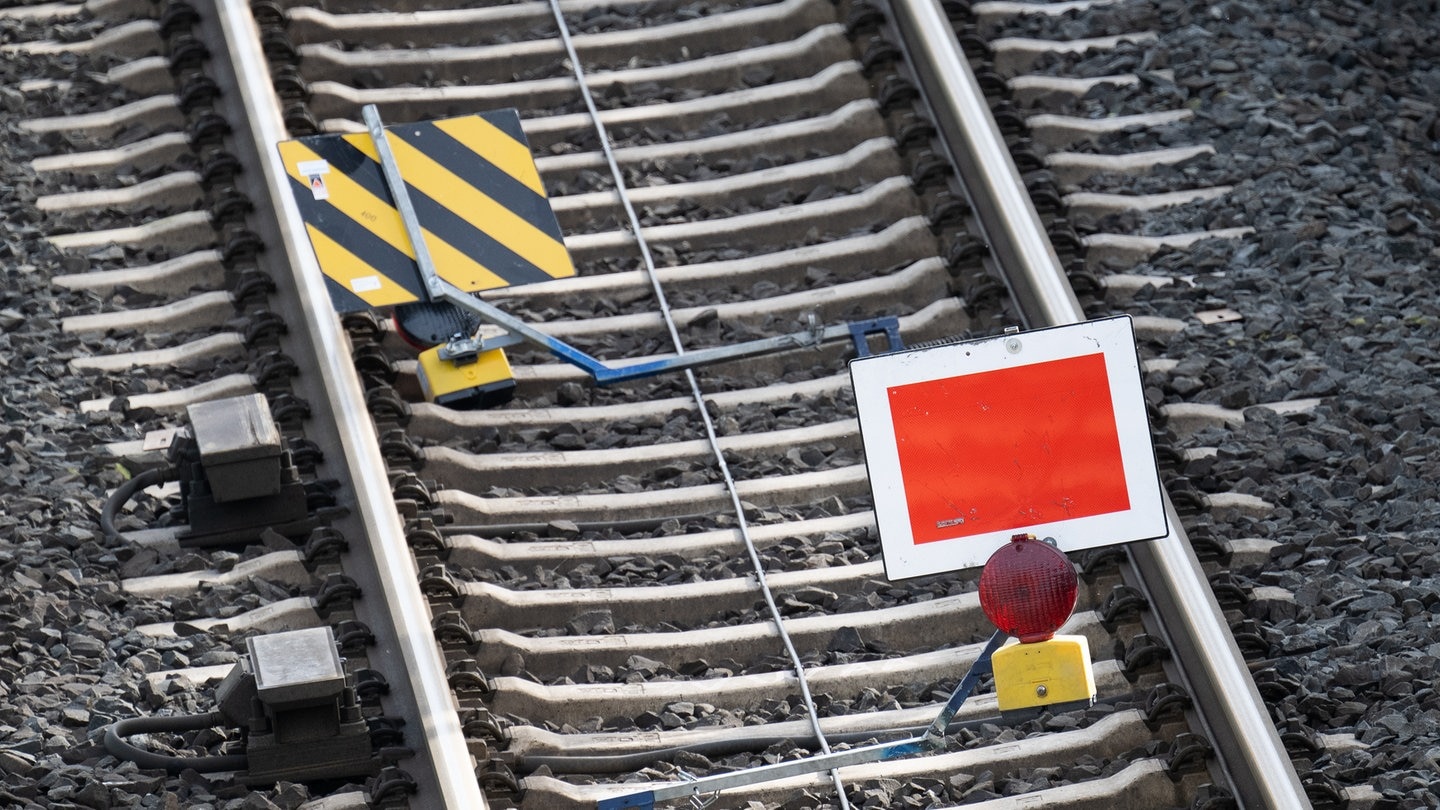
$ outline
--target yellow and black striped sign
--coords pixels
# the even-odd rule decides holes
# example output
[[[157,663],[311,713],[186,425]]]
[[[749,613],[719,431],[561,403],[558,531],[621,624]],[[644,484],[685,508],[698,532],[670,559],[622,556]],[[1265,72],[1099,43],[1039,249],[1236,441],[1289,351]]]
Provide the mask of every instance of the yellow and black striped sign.
[[[462,290],[473,292],[570,276],[576,274],[514,108],[456,118],[386,127],[387,137],[424,233],[425,242],[439,276]],[[347,312],[426,300],[413,248],[383,177],[377,151],[369,134],[317,135],[277,144],[336,310]]]

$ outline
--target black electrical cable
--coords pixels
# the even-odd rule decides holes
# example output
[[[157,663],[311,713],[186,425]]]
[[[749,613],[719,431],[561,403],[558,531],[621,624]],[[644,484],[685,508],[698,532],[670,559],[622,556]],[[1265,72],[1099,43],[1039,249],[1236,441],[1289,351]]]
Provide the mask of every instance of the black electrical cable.
[[[115,517],[123,506],[139,491],[147,487],[162,483],[166,480],[167,469],[151,469],[134,476],[117,488],[107,500],[100,516],[100,525],[107,540],[114,541],[120,536],[114,524]]]
[[[202,773],[224,771],[243,771],[248,769],[248,758],[244,754],[204,756],[181,756],[160,754],[142,749],[131,744],[124,738],[133,734],[187,731],[228,725],[226,718],[219,711],[205,714],[130,718],[116,722],[107,727],[104,742],[106,750],[116,757],[133,762],[145,769],[162,769],[174,774],[189,768]]]

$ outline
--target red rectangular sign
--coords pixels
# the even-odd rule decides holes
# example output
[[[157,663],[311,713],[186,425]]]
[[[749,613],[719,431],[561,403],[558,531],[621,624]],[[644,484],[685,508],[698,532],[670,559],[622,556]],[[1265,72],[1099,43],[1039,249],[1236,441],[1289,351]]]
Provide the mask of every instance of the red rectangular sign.
[[[1098,353],[891,387],[887,389],[899,463],[914,545],[1128,510],[1130,502],[1104,354]]]
[[[1026,533],[1053,540],[1063,552],[1162,537],[1167,531],[1166,503],[1160,488],[1131,319],[1116,317],[859,358],[850,363],[857,409],[887,577],[901,579],[979,566],[1015,534]]]

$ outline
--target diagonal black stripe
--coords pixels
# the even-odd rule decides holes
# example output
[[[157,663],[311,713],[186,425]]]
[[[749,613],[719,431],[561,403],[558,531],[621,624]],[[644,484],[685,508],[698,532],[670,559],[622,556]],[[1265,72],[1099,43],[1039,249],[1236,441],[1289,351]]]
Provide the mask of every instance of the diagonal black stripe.
[[[464,218],[407,183],[406,186],[422,226],[436,236],[467,255],[509,283],[516,285],[548,280],[552,277]],[[377,197],[393,207],[393,200],[385,183],[379,164],[339,136],[314,136],[303,140],[314,152]],[[347,242],[341,242],[360,256],[370,255],[358,251]],[[447,275],[443,268],[439,268],[440,275]],[[415,272],[418,286],[418,268]]]
[[[343,285],[326,275],[325,284],[331,300],[333,309],[342,314],[367,310],[372,308],[370,305]]]
[[[434,125],[423,127],[406,127],[400,132],[391,134],[399,137],[434,160],[461,180],[482,191],[488,196],[558,242],[564,242],[555,216],[546,197],[537,193],[528,186]]]
[[[340,136],[324,135],[304,138],[300,141],[321,158],[327,161],[333,170],[338,170],[389,206],[394,207],[393,199],[384,180],[380,165]]]
[[[291,177],[291,187],[304,221],[365,261],[370,266],[421,300],[428,300],[421,283],[417,266],[413,260],[328,202],[315,199],[309,185]],[[367,303],[356,307],[354,301],[340,301],[332,292],[332,303],[338,311],[347,312],[370,308]]]
[[[492,125],[504,132],[520,144],[529,149],[528,139],[524,133],[519,111],[515,108],[504,108],[480,113],[478,115]]]
[[[510,284],[523,284],[548,280],[551,276],[501,243],[457,213],[411,187],[412,202],[424,227],[436,236],[465,253]]]

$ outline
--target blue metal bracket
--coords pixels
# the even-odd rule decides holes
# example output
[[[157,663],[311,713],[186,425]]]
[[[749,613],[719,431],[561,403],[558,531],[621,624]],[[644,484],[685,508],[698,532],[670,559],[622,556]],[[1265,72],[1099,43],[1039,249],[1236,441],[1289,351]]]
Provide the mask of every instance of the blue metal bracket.
[[[903,350],[904,346],[899,333],[898,319],[892,316],[847,323],[857,357],[866,357],[872,354],[869,348],[867,337],[872,334],[881,334],[885,336],[887,345],[885,353],[895,352]]]
[[[922,734],[908,739],[840,751],[808,758],[666,785],[645,791],[598,800],[596,810],[621,810],[625,808],[641,808],[653,810],[655,802],[686,797],[696,798],[725,789],[754,784],[846,766],[895,758],[929,751],[939,747],[943,741],[945,731],[982,676],[989,671],[991,657],[1009,636],[1001,631],[996,631],[958,684],[944,707]]]

